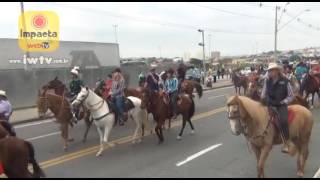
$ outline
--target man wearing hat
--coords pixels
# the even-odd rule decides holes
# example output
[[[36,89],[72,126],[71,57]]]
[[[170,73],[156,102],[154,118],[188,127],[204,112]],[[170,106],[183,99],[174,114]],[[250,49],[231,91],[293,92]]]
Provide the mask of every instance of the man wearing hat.
[[[150,73],[148,74],[146,82],[147,82],[146,84],[147,88],[148,88],[153,91],[159,91],[159,77],[156,73],[155,67],[154,69],[153,66],[150,70]]]
[[[9,121],[10,117],[12,113],[12,106],[10,102],[8,101],[7,96],[5,91],[1,90],[0,91],[0,119],[4,120]]]
[[[83,82],[79,77],[79,69],[76,65],[71,71],[71,77],[72,79],[70,83],[69,82],[70,94],[70,98],[71,102],[76,98],[78,94],[81,90],[81,86],[85,85],[84,84]],[[79,108],[75,108],[77,109],[72,109],[74,114],[73,114],[76,119],[74,122],[76,123],[79,119]]]
[[[263,101],[267,106],[271,106],[273,109],[277,111],[279,118],[280,132],[281,130],[284,140],[284,145],[281,152],[288,153],[289,151],[289,142],[288,144],[289,136],[288,113],[288,104],[291,103],[294,97],[292,88],[290,84],[288,79],[282,74],[282,67],[276,63],[270,63],[268,69],[268,75],[265,80],[262,92],[261,97]]]
[[[174,70],[173,69],[169,69],[168,72],[168,77],[165,83],[166,88],[165,89],[167,94],[169,95],[170,99],[170,105],[173,112],[173,119],[176,119],[177,117],[177,107],[178,89],[178,80],[175,76],[174,74]]]

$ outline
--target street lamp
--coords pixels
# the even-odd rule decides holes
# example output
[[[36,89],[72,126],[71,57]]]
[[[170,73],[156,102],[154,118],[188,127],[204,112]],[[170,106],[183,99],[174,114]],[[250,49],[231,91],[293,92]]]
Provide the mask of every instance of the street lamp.
[[[204,30],[198,29],[198,32],[202,33],[202,43],[197,44],[200,46],[202,46],[203,50],[203,66],[204,78],[205,80],[206,75],[206,71],[205,60],[205,51],[204,36]],[[203,82],[204,85],[204,80]]]

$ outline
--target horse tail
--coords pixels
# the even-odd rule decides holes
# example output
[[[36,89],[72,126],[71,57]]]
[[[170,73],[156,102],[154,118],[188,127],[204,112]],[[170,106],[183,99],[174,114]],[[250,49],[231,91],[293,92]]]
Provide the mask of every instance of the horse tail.
[[[13,129],[11,124],[5,120],[1,121],[0,120],[0,125],[8,132],[10,136],[12,136],[16,137],[16,134]]]
[[[42,177],[46,177],[45,173],[43,171],[40,167],[35,158],[35,153],[33,145],[30,142],[26,141],[25,142],[25,143],[27,146],[29,150],[29,163],[31,163],[33,167],[33,177],[38,178]]]
[[[189,94],[189,96],[191,100],[191,106],[189,110],[190,114],[190,118],[193,117],[193,116],[195,112],[195,104],[193,99]]]
[[[203,89],[201,85],[199,84],[201,83],[195,82],[194,83],[195,87],[198,94],[199,98],[201,98],[203,94]]]

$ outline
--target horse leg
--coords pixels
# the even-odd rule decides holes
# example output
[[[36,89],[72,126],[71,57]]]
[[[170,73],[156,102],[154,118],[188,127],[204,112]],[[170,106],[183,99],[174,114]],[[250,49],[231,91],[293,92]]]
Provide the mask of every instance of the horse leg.
[[[314,107],[314,97],[315,93],[313,91],[312,96],[312,104],[311,109],[315,108]]]
[[[96,155],[97,157],[101,155],[103,150],[103,135],[101,130],[99,126],[97,124],[97,130],[99,134],[100,140],[100,148]]]
[[[141,127],[141,124],[140,119],[142,118],[134,118],[132,115],[130,116],[133,121],[135,122],[136,126],[136,128],[132,137],[132,143],[135,144],[136,142],[136,138],[137,140],[138,133]],[[136,115],[135,117],[137,117]],[[141,138],[140,139],[141,141]]]
[[[261,150],[254,145],[251,144],[251,147],[255,154],[256,155],[257,163],[259,163],[260,156],[261,154]]]
[[[91,117],[85,119],[86,126],[86,129],[82,142],[86,142],[88,133],[90,128],[91,128],[93,122],[93,118],[90,122],[90,118]]]
[[[262,147],[260,156],[257,168],[258,174],[258,178],[265,178],[264,169],[265,162],[268,156],[270,151],[271,151],[272,147],[272,145],[267,145],[263,147]]]
[[[182,135],[186,124],[187,119],[185,115],[183,117],[182,123],[182,127],[178,136],[177,137],[178,140],[181,140],[182,139]]]
[[[309,154],[308,143],[306,143],[300,146],[302,147],[299,148],[298,163],[297,161],[298,169],[297,176],[302,177],[304,176],[304,173],[306,161],[308,157]]]
[[[191,134],[194,134],[195,133],[194,128],[194,127],[191,121],[191,117],[189,117],[187,121],[188,121],[191,128]]]
[[[68,124],[61,124],[61,135],[63,139],[63,145],[64,143],[63,150],[65,151],[67,150],[68,142],[68,135],[67,131],[68,127]]]

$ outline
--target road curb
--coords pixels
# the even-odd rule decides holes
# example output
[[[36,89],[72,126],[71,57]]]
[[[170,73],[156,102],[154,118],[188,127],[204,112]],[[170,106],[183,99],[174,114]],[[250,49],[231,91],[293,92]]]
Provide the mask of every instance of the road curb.
[[[28,123],[35,122],[43,120],[47,120],[54,117],[55,116],[48,116],[50,117],[42,118],[43,119],[37,118],[33,118],[20,121],[10,123],[13,125],[18,125]],[[233,85],[231,84],[227,84],[222,86],[216,87],[215,87],[207,89],[203,89],[203,91],[208,91],[212,90],[219,89],[227,87],[231,87]]]

